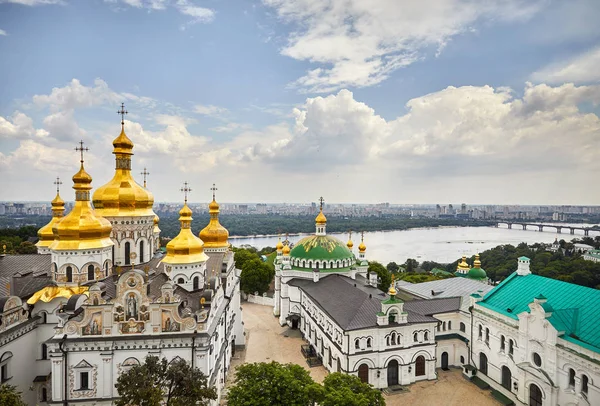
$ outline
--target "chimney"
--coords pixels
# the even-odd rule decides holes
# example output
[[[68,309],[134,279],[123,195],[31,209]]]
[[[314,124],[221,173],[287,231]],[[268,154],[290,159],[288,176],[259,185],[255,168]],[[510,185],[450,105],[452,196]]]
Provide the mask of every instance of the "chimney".
[[[518,263],[517,274],[521,276],[525,276],[531,274],[530,269],[530,259],[524,256],[518,258]]]

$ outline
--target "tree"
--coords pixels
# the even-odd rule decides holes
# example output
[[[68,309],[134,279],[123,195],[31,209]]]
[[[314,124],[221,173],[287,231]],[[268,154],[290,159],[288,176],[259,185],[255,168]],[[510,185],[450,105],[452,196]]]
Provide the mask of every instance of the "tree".
[[[243,262],[244,264],[241,269],[240,286],[243,291],[248,294],[252,294],[258,291],[258,295],[268,291],[271,282],[274,276],[274,270],[261,260],[257,258]]]
[[[399,265],[395,262],[389,262],[386,267],[389,272],[393,274],[397,273],[399,269]]]
[[[214,388],[208,388],[207,377],[197,368],[192,368],[185,360],[177,359],[169,363],[166,358],[160,359],[155,356],[147,356],[143,365],[134,366],[120,375],[115,386],[121,398],[115,402],[117,406],[135,405],[140,406],[167,406],[208,405],[210,400],[217,400],[217,394]]]
[[[379,279],[378,288],[384,292],[387,292],[391,283],[391,275],[385,267],[381,264],[375,261],[369,262],[368,273],[375,272]]]
[[[15,386],[10,385],[6,384],[2,384],[0,387],[0,405],[5,406],[27,406],[25,402],[21,399],[20,392],[18,392]]]
[[[314,382],[307,371],[299,365],[291,364],[281,364],[274,361],[270,363],[258,363],[244,364],[238,367],[236,372],[235,383],[228,391],[227,404],[231,406],[268,406],[273,405],[308,406],[319,400],[323,394],[322,388]]]
[[[336,406],[340,405],[349,406],[375,406],[386,405],[381,392],[370,385],[362,382],[357,376],[337,372],[328,375],[323,381],[324,392],[323,396],[319,403],[320,406]]]
[[[16,250],[18,254],[37,254],[37,249],[36,247],[33,243],[26,241],[20,243]]]
[[[257,254],[246,249],[238,249],[235,251],[234,258],[237,269],[243,269],[244,264],[248,261],[256,259],[260,259],[260,258]]]
[[[410,258],[406,260],[405,265],[406,272],[415,272],[419,264],[417,260]]]

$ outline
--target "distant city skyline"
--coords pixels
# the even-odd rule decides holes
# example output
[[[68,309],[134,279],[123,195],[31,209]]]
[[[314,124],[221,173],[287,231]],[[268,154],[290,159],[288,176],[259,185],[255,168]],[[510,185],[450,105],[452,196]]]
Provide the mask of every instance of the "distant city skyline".
[[[0,64],[0,199],[14,201],[50,201],[54,196],[54,178],[61,176],[63,199],[72,200],[71,178],[78,169],[79,158],[74,149],[80,139],[90,148],[85,164],[96,189],[112,178],[114,167],[111,141],[120,133],[120,118],[116,113],[123,101],[127,110],[124,129],[135,144],[132,168],[137,182],[143,183],[141,172],[148,168],[148,186],[158,202],[184,200],[179,190],[184,180],[192,184],[191,203],[209,201],[211,184],[217,183],[219,202],[313,202],[322,194],[329,202],[347,203],[437,204],[442,201],[481,205],[592,205],[600,203],[600,188],[596,187],[600,164],[600,24],[600,4],[596,0],[472,2],[464,0],[409,1],[379,0],[380,8],[361,0],[264,0],[260,1],[158,0],[0,0],[0,56],[9,63]]]

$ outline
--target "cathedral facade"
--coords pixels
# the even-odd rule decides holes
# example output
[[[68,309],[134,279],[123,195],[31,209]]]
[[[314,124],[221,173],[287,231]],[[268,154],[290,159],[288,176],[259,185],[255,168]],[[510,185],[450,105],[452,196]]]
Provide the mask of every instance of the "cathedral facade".
[[[93,178],[85,171],[83,142],[77,149],[80,153],[80,169],[73,177],[75,204],[70,212],[64,216],[64,202],[58,193],[52,202],[53,218],[48,225],[39,229],[38,255],[4,256],[0,258],[0,276],[9,281],[0,293],[0,380],[17,386],[27,404],[52,404],[111,405],[119,395],[114,387],[118,376],[132,366],[142,363],[148,354],[171,360],[181,358],[202,371],[220,396],[232,356],[245,342],[240,304],[239,271],[235,266],[226,229],[218,223],[219,207],[214,195],[210,205],[211,221],[198,237],[191,231],[192,211],[187,204],[187,194],[180,213],[180,233],[166,245],[166,254],[160,252],[158,218],[152,209],[154,200],[152,193],[135,181],[131,174],[134,143],[126,135],[122,121],[121,133],[113,142],[116,165],[114,178],[91,194]]]

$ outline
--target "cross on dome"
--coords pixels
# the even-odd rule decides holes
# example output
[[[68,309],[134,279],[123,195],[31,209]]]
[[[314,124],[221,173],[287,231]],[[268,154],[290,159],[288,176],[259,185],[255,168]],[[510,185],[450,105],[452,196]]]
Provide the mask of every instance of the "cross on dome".
[[[325,202],[323,197],[321,196],[319,199],[320,205],[320,209],[322,212],[324,203]]]
[[[120,116],[121,114],[121,124],[123,128],[124,126],[124,116],[129,113],[124,108],[124,103],[121,104],[121,109],[118,111],[117,112]]]
[[[89,148],[85,147],[85,148],[83,147],[84,143],[82,140],[79,143],[80,146],[75,148],[76,151],[80,152],[81,156],[81,160],[80,161],[83,165],[84,159],[84,152],[90,151],[89,150]]]
[[[62,185],[62,182],[61,182],[59,177],[57,177],[55,181],[54,180],[53,184],[56,185],[57,194],[59,193],[60,185]]]
[[[188,185],[188,181],[184,182],[184,187],[182,188],[181,189],[182,192],[184,192],[184,197],[185,203],[187,203],[188,195],[188,193],[192,191],[192,190]]]
[[[210,189],[212,191],[213,199],[214,201],[215,199],[215,193],[218,189],[216,187],[214,182],[212,186]]]
[[[143,183],[144,181],[143,185],[145,189],[146,187],[146,181],[147,175],[151,174],[148,172],[147,171],[146,167],[145,166],[143,172],[139,173],[142,175],[143,175]]]

